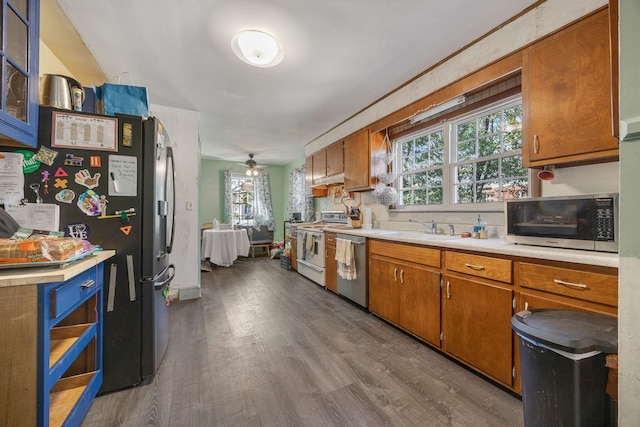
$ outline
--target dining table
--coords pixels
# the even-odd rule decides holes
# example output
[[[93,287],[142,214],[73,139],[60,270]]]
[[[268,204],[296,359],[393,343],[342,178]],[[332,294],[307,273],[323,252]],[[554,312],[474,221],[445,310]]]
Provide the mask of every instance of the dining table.
[[[209,229],[203,231],[201,247],[201,260],[209,259],[209,262],[215,265],[229,267],[240,256],[247,257],[250,249],[250,243],[246,229]]]

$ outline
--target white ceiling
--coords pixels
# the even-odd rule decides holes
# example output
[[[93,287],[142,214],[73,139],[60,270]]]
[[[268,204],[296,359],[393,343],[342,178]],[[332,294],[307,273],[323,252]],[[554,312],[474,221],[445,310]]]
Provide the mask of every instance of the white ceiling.
[[[200,112],[200,135],[203,158],[243,161],[253,152],[259,164],[286,164],[304,155],[304,145],[326,132],[448,56],[485,34],[536,2],[532,0],[205,0],[57,0],[107,76],[130,72],[136,84],[148,87],[151,103]],[[273,68],[253,68],[234,56],[230,46],[231,38],[242,29],[259,29],[277,37],[285,50],[284,62]]]

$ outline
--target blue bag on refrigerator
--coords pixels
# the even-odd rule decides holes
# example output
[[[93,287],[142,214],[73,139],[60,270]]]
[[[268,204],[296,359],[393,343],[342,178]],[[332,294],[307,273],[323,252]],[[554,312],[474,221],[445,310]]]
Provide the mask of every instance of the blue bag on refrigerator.
[[[122,73],[117,79],[117,83],[105,83],[99,87],[93,85],[98,103],[98,109],[99,113],[112,116],[116,113],[145,117],[149,117],[150,114],[147,88],[133,85],[133,78],[131,78],[132,85],[127,85],[119,84],[122,76],[130,73]]]

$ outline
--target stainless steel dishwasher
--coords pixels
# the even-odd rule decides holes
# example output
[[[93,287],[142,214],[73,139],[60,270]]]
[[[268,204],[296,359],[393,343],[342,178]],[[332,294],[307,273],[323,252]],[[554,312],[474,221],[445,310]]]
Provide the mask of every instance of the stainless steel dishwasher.
[[[338,293],[361,306],[367,309],[368,305],[368,281],[366,252],[366,245],[367,239],[364,237],[345,234],[337,234],[337,239],[351,240],[354,247],[354,254],[357,277],[355,280],[348,280],[344,279],[338,275],[337,282]]]

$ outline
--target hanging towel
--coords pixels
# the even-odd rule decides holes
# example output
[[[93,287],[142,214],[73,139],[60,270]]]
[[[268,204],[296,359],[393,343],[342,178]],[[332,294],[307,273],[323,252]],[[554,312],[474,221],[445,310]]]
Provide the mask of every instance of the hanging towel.
[[[309,233],[305,233],[305,237],[306,239],[304,243],[305,243],[305,251],[307,254],[312,252],[314,248],[314,243],[315,235]]]
[[[346,239],[336,238],[336,254],[335,259],[337,262],[338,275],[346,280],[353,280],[357,279],[357,274],[355,262],[354,246],[351,240]]]

